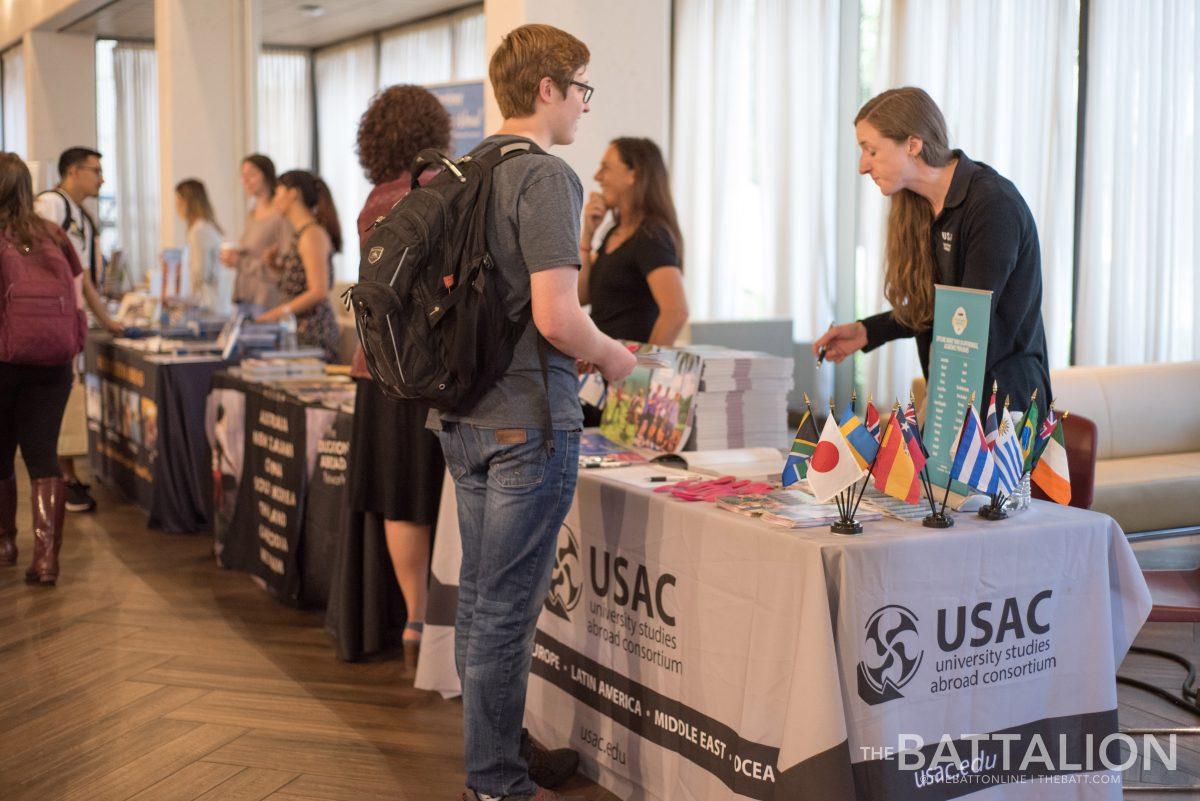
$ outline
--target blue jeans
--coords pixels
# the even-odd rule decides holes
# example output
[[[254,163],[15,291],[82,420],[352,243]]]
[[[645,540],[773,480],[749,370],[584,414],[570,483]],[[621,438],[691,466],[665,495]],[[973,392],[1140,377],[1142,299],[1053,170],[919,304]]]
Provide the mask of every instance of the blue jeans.
[[[548,591],[558,534],[572,501],[578,471],[579,431],[554,431],[554,455],[546,449],[541,429],[488,429],[469,424],[444,422],[440,438],[448,469],[455,481],[463,553],[457,605],[455,659],[463,691],[465,755],[468,788],[494,796],[534,794],[537,789],[520,754],[521,731],[536,622]]]

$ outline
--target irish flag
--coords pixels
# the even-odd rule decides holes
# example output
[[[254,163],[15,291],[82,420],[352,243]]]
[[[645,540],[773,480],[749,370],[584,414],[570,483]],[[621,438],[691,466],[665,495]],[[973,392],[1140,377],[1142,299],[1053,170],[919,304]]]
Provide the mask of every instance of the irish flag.
[[[1031,473],[1031,479],[1054,501],[1062,505],[1069,505],[1071,498],[1071,491],[1067,453],[1065,448],[1062,421],[1066,416],[1065,412],[1055,426],[1051,435],[1045,444],[1039,460]]]

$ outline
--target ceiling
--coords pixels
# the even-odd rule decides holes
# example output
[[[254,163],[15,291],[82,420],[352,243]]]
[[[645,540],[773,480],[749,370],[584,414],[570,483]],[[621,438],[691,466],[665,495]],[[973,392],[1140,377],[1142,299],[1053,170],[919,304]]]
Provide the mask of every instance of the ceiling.
[[[470,0],[260,0],[262,5],[262,41],[265,46],[318,47],[351,38],[357,35],[397,25],[459,8]],[[63,28],[63,32],[90,34],[102,38],[118,38],[148,40],[154,39],[154,0],[114,0],[91,14]],[[319,5],[325,12],[320,16],[309,16],[299,9],[305,5]]]

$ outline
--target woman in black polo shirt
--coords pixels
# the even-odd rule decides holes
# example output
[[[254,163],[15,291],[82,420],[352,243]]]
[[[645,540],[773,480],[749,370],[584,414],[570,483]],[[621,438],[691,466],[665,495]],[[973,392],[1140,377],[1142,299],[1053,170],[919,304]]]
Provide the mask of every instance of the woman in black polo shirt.
[[[928,377],[935,283],[992,291],[992,314],[985,370],[985,389],[996,380],[1002,394],[1011,395],[1014,408],[1024,408],[1034,388],[1038,390],[1037,402],[1043,417],[1050,397],[1047,350],[1041,313],[1042,287],[1039,242],[1033,215],[1012,183],[985,164],[974,162],[960,150],[950,150],[944,116],[929,95],[919,88],[907,87],[886,91],[866,103],[855,118],[855,134],[861,149],[859,172],[871,176],[883,194],[892,199],[886,235],[884,292],[893,310],[851,323],[833,326],[813,344],[814,355],[824,346],[826,358],[837,363],[860,349],[866,352],[897,338],[915,336],[923,373]]]
[[[687,319],[687,306],[682,275],[682,243],[663,158],[655,142],[642,138],[618,138],[611,142],[594,177],[601,191],[591,194],[585,208],[580,250],[579,300],[582,305],[591,304],[591,317],[601,332],[615,338],[671,347]],[[617,225],[608,231],[597,250],[591,249],[595,231],[610,210]]]

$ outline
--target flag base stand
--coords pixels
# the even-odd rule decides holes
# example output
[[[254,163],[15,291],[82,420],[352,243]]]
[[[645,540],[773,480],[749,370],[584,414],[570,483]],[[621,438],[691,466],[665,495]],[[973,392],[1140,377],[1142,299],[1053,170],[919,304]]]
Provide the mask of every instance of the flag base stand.
[[[853,518],[847,519],[839,519],[830,526],[831,532],[835,534],[851,536],[861,534],[864,530],[862,524]]]
[[[979,508],[978,515],[983,518],[990,521],[997,521],[1007,519],[1010,515],[1000,506],[993,506],[990,504]]]
[[[954,527],[955,523],[954,519],[943,511],[941,512],[936,512],[924,518],[922,522],[923,526],[928,528],[943,529]]]

